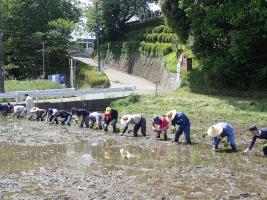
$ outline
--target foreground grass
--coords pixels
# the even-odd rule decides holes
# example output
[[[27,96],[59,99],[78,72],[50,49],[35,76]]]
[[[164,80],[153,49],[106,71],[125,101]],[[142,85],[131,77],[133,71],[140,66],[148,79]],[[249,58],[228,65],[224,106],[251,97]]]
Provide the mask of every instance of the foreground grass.
[[[235,130],[239,133],[244,133],[248,126],[252,124],[256,124],[260,126],[267,126],[267,99],[265,98],[260,99],[227,97],[221,96],[214,96],[202,95],[189,92],[183,89],[176,91],[176,92],[154,96],[155,95],[140,96],[132,96],[113,102],[112,106],[118,109],[122,115],[130,113],[140,113],[145,115],[150,120],[154,114],[164,114],[173,109],[184,112],[190,119],[192,124],[192,133],[202,134],[205,133],[208,127],[213,124],[222,121],[228,122],[234,126]]]
[[[96,88],[106,88],[110,86],[110,82],[106,74],[101,74],[96,68],[89,65],[87,65],[81,62],[78,62],[77,66],[77,84],[79,89]]]
[[[7,92],[20,91],[37,90],[54,89],[59,89],[63,87],[58,83],[46,80],[36,80],[22,81],[12,80],[8,80],[6,81],[5,82],[5,91]]]

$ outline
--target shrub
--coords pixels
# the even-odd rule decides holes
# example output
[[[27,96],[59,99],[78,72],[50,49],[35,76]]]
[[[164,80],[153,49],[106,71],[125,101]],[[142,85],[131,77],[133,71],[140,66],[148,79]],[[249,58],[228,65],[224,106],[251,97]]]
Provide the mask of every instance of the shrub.
[[[108,78],[105,74],[101,74],[97,69],[91,66],[83,64],[84,63],[78,62],[77,67],[77,83],[78,87],[83,89],[90,88],[106,88],[110,86],[110,82]]]
[[[137,103],[140,101],[140,95],[134,94],[132,94],[127,97],[122,99],[116,100],[117,101],[111,103],[111,106],[114,107],[127,106],[132,104]]]
[[[168,54],[172,52],[173,52],[172,45],[171,43],[150,43],[142,42],[141,41],[139,50],[143,53],[150,56],[163,56]]]

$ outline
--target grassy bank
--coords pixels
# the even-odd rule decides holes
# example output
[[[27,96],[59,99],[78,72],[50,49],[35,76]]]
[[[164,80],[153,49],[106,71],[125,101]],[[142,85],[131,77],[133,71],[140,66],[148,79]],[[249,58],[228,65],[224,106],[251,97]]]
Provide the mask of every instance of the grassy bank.
[[[106,88],[110,86],[110,82],[106,74],[101,74],[96,68],[89,65],[87,65],[81,62],[78,62],[77,65],[77,85],[79,89],[96,88]]]
[[[141,113],[151,119],[154,114],[166,114],[166,112],[173,109],[184,112],[190,119],[192,123],[192,134],[201,134],[205,133],[208,127],[214,123],[222,121],[231,123],[235,128],[238,133],[244,133],[247,127],[252,124],[256,124],[260,126],[267,125],[267,98],[241,98],[218,96],[214,96],[202,95],[189,92],[183,89],[181,89],[175,92],[156,96],[152,95],[142,96],[132,96],[113,102],[112,106],[118,109],[121,114],[132,113]]]
[[[37,90],[54,89],[59,89],[63,87],[59,84],[58,83],[46,80],[36,80],[22,81],[12,80],[9,80],[5,81],[5,91],[7,92],[20,91]]]

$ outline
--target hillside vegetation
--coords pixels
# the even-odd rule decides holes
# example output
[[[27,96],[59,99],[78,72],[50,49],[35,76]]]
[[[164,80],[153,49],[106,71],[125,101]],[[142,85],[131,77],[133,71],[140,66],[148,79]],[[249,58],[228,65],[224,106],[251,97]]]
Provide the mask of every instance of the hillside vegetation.
[[[141,54],[145,55],[148,59],[156,57],[162,58],[165,63],[167,70],[175,73],[176,71],[177,56],[183,52],[188,56],[192,56],[192,52],[184,45],[179,45],[177,36],[173,33],[171,29],[165,26],[161,18],[157,18],[150,21],[145,22],[141,23],[133,23],[128,25],[127,28],[128,32],[122,37],[117,39],[116,41],[111,41],[107,42],[103,45],[105,50],[105,57],[107,62],[110,60],[118,60],[122,58],[126,58],[133,54]]]
[[[202,79],[202,84],[205,88],[210,87],[215,88],[219,90],[224,89],[233,89],[246,91],[249,90],[267,90],[267,56],[266,52],[267,44],[267,39],[266,35],[267,29],[267,7],[266,0],[257,0],[245,1],[241,0],[213,1],[160,0],[161,9],[166,23],[175,33],[183,44],[189,45],[192,50],[199,60],[199,67],[195,70],[191,79],[195,79],[195,74],[198,74],[199,79]]]

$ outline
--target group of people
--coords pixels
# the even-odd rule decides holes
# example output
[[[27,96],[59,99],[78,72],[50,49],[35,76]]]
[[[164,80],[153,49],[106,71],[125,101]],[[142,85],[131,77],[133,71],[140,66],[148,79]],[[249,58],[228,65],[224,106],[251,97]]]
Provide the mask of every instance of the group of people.
[[[76,120],[80,120],[79,127],[93,128],[101,130],[108,131],[108,126],[111,125],[113,133],[118,132],[117,126],[118,118],[118,111],[110,107],[107,107],[103,115],[98,112],[90,112],[85,109],[81,109],[73,107],[70,112],[65,110],[59,110],[55,108],[43,109],[34,106],[32,98],[28,95],[26,95],[26,107],[21,105],[13,105],[9,103],[0,103],[0,112],[7,117],[8,113],[12,113],[10,117],[15,116],[19,118],[22,117],[27,116],[27,118],[32,120],[43,121],[45,120],[51,124],[59,124],[59,122],[63,125],[67,124],[69,127],[73,119],[73,115],[77,116]],[[168,138],[167,134],[171,124],[172,128],[172,131],[175,135],[174,139],[176,143],[184,132],[186,144],[192,144],[190,136],[190,129],[191,123],[188,117],[182,112],[177,112],[175,109],[163,115],[155,115],[152,119],[152,130],[156,133],[156,137],[160,138],[162,134],[165,142]],[[229,123],[221,122],[210,126],[207,132],[209,137],[213,138],[212,150],[216,150],[224,137],[227,137],[227,140],[230,145],[233,152],[237,152],[234,129]],[[123,115],[120,121],[123,126],[124,124],[121,135],[125,134],[130,124],[133,124],[133,136],[137,138],[139,129],[141,129],[141,134],[146,137],[146,119],[143,115],[137,114],[133,114],[131,115]],[[257,139],[267,139],[267,127],[259,128],[254,124],[247,129],[253,134],[252,140],[248,148],[243,152],[248,152],[251,150]],[[265,155],[267,156],[267,148],[263,149]]]

